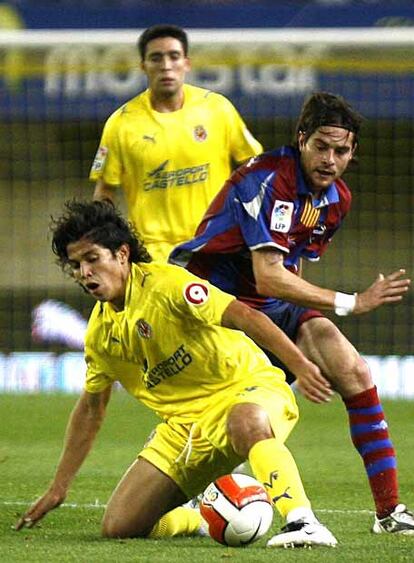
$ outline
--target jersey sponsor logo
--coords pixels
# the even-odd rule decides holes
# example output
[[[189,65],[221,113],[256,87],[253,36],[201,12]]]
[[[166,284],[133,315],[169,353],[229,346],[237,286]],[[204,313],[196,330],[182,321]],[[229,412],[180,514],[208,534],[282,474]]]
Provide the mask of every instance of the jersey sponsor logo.
[[[196,166],[174,170],[166,170],[169,160],[165,160],[160,166],[148,173],[146,178],[144,180],[144,191],[148,191],[156,189],[163,189],[177,187],[181,187],[206,182],[209,176],[209,163],[207,163]]]
[[[168,164],[169,160],[168,159],[163,162],[156,168],[152,171],[148,173],[148,176],[151,177],[155,177],[159,174],[163,172]]]
[[[147,339],[151,338],[152,334],[152,329],[150,325],[143,319],[139,319],[136,324],[137,331],[140,337]]]
[[[193,134],[194,134],[194,139],[198,142],[202,142],[206,140],[208,135],[206,130],[203,125],[198,125],[196,126],[195,126]]]
[[[147,389],[150,389],[156,386],[163,381],[183,371],[188,365],[192,363],[193,359],[190,353],[185,349],[185,345],[181,344],[173,354],[153,367],[144,377],[144,382]]]
[[[274,231],[285,233],[289,232],[291,226],[294,207],[293,202],[289,202],[278,200],[276,200],[272,211],[270,229]]]
[[[209,298],[209,291],[208,286],[202,283],[194,282],[189,284],[185,287],[183,292],[186,302],[192,305],[198,306],[206,303]]]
[[[92,171],[94,172],[98,172],[102,170],[104,166],[107,156],[108,152],[108,148],[104,146],[100,146],[97,151],[95,158],[92,165]]]

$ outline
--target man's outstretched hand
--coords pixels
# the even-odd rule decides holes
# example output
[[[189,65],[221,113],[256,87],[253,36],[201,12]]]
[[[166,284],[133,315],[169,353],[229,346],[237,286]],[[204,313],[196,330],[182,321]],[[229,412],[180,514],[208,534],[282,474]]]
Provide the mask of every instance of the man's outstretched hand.
[[[410,288],[411,280],[402,276],[406,273],[404,269],[400,269],[386,276],[380,273],[372,285],[363,292],[357,294],[356,304],[353,313],[360,314],[368,312],[384,304],[395,303],[401,301],[406,293]]]

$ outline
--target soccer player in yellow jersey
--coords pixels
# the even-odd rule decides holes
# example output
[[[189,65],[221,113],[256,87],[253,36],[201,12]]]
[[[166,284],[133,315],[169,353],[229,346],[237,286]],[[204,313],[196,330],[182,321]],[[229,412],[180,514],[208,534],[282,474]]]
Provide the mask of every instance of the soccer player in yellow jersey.
[[[181,268],[152,261],[130,226],[114,207],[104,202],[67,202],[65,212],[54,222],[52,247],[62,266],[70,271],[76,282],[97,300],[89,321],[85,347],[87,370],[85,388],[70,417],[63,451],[54,477],[47,491],[17,522],[16,529],[33,525],[65,499],[71,482],[88,454],[103,420],[113,382],[118,381],[133,396],[157,413],[162,420],[112,494],[104,515],[102,530],[105,537],[163,537],[181,534],[190,535],[199,532],[202,522],[199,512],[181,505],[218,476],[230,472],[236,464],[248,457],[255,476],[265,485],[278,511],[286,520],[286,527],[267,543],[272,547],[314,545],[334,546],[337,542],[332,533],[315,518],[294,461],[284,443],[299,416],[295,399],[282,371],[272,366],[265,355],[243,331],[282,356],[296,370],[309,370],[309,362],[290,341],[265,315],[250,308]]]
[[[231,173],[232,163],[241,162],[262,152],[262,147],[249,131],[239,114],[230,101],[220,94],[183,83],[190,66],[187,35],[181,28],[170,25],[157,25],[146,30],[139,38],[138,45],[141,58],[141,67],[147,77],[148,89],[123,105],[107,121],[89,178],[97,182],[93,198],[114,200],[114,192],[119,186],[123,189],[130,219],[134,224],[153,259],[166,261],[174,246],[191,238],[208,205]]]

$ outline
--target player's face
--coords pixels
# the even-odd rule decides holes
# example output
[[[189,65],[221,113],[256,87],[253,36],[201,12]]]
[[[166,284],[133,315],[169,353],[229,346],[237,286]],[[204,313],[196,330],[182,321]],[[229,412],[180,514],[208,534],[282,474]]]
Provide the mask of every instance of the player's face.
[[[130,268],[128,260],[129,254],[129,247],[123,244],[114,255],[110,250],[85,239],[82,239],[74,243],[70,243],[67,248],[70,269],[73,277],[81,286],[97,300],[112,303],[116,310],[122,310],[124,303],[125,290]]]
[[[141,65],[148,79],[148,85],[152,92],[157,96],[172,96],[181,90],[186,74],[190,69],[190,64],[189,59],[185,56],[182,44],[178,39],[170,37],[162,37],[148,42],[146,49],[145,58]]]
[[[324,190],[344,173],[353,156],[355,148],[353,145],[354,134],[340,127],[328,126],[319,127],[306,141],[302,132],[299,135],[298,142],[301,155],[301,163],[304,174],[310,186],[314,192],[319,192]]]

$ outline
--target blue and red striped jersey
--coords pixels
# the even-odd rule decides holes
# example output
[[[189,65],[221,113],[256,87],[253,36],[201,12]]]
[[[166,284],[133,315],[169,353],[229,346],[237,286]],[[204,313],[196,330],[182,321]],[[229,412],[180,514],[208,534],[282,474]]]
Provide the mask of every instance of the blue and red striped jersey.
[[[266,247],[274,247],[285,254],[284,266],[294,272],[298,271],[300,258],[319,260],[348,211],[351,203],[351,192],[342,179],[336,180],[321,194],[314,195],[304,178],[300,165],[300,156],[297,150],[290,146],[284,146],[254,158],[236,170],[212,202],[204,216],[193,239],[175,248],[169,260],[184,267],[256,308],[275,302],[274,298],[265,298],[257,293],[251,264],[251,251]]]

